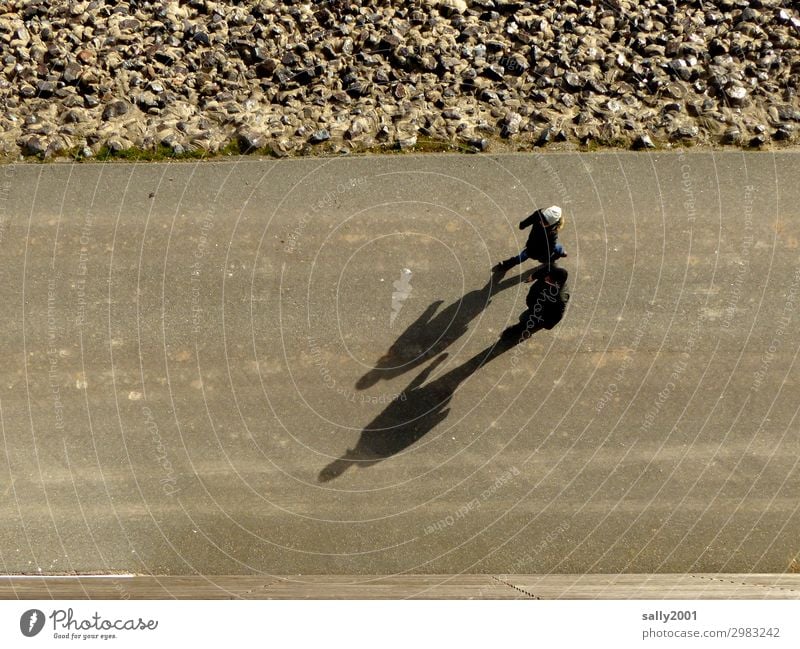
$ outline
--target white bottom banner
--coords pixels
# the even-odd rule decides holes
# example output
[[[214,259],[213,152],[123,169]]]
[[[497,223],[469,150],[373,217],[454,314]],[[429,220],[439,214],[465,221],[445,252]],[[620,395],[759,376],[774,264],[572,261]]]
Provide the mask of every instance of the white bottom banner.
[[[0,645],[4,647],[93,646],[134,647],[249,646],[308,647],[316,649],[401,648],[443,646],[461,649],[507,646],[519,647],[564,646],[589,647],[630,647],[678,645],[704,647],[800,647],[800,601],[677,601],[673,600],[579,601],[230,601],[13,601],[0,601]]]

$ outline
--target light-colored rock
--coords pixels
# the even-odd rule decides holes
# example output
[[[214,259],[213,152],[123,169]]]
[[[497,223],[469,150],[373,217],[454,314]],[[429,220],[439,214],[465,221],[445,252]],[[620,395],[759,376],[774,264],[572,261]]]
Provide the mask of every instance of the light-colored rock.
[[[466,0],[438,0],[437,5],[441,11],[442,10],[448,13],[455,12],[462,14],[466,12],[468,8]]]

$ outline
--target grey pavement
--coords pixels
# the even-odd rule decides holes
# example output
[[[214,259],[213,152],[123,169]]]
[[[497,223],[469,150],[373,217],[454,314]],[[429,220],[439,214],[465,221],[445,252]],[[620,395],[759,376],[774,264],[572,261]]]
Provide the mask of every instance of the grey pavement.
[[[243,575],[143,576],[0,576],[0,600],[95,599],[115,600],[144,599],[358,599],[495,599],[500,600],[523,599],[718,599],[800,599],[800,574],[781,574],[688,573],[684,574],[625,574],[611,575],[595,574],[503,575],[481,574],[438,575],[422,574],[346,576],[342,575],[262,576]]]
[[[800,153],[659,152],[485,156],[427,155],[177,164],[31,164],[0,167],[0,246],[2,319],[0,386],[0,572],[254,575],[387,574],[783,573],[800,571],[800,434],[797,355],[800,348]],[[531,261],[489,284],[491,264],[521,250],[525,236],[516,226],[534,207],[562,205],[571,301],[562,323],[514,346],[492,347],[523,309]]]

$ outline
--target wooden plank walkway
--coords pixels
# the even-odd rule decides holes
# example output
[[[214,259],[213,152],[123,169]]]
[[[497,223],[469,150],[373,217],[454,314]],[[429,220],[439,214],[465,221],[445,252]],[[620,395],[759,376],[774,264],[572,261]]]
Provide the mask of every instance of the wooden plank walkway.
[[[352,576],[315,575],[303,576],[139,576],[117,575],[91,576],[10,576],[0,577],[0,599],[287,599],[669,599],[800,599],[800,574],[665,574],[661,575],[432,575]]]

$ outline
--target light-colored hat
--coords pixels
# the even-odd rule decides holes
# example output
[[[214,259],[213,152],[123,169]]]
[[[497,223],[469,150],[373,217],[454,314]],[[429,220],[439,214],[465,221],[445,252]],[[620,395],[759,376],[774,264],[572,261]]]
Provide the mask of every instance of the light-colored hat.
[[[542,212],[544,219],[548,226],[551,226],[557,223],[561,220],[562,212],[561,207],[553,205],[547,208]]]

